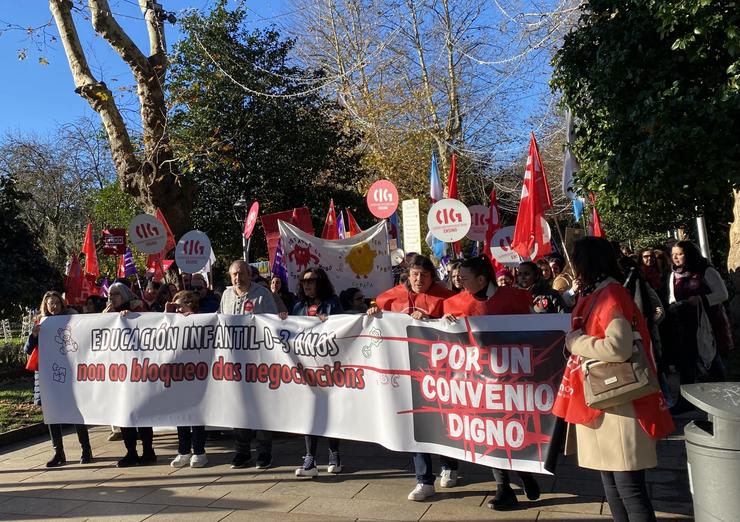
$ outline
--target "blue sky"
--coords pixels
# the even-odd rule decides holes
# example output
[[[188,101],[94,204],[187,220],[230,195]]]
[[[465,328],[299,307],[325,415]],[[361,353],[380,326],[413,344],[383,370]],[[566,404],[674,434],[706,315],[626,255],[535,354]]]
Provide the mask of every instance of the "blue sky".
[[[85,116],[97,117],[84,100],[76,94],[66,58],[60,42],[38,46],[23,30],[7,29],[8,23],[22,27],[39,27],[51,20],[47,0],[0,0],[0,69],[2,76],[0,83],[0,135],[10,132],[35,133],[42,135],[61,125]],[[81,41],[88,50],[88,58],[94,74],[113,88],[131,85],[132,81],[126,67],[114,51],[93,32],[89,22],[77,17]],[[110,0],[111,10],[118,15],[119,23],[127,29],[136,42],[147,48],[146,32],[136,0]],[[247,3],[249,14],[253,16],[255,27],[281,21],[280,15],[290,11],[290,7],[285,0],[253,0]],[[187,8],[202,9],[212,4],[212,0],[160,0],[160,4],[168,11],[178,12]],[[176,30],[168,24],[167,34],[169,46],[179,37]],[[58,35],[53,23],[47,30],[49,35]],[[19,51],[26,49],[26,60],[18,60]],[[48,61],[47,66],[39,63],[41,57]]]

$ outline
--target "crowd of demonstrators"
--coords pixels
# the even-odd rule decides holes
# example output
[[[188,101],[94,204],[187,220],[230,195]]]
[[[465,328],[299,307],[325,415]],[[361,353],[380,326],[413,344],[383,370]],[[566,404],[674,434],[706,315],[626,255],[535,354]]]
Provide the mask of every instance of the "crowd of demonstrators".
[[[632,328],[639,330],[655,372],[675,366],[683,383],[721,379],[724,374],[722,355],[732,347],[728,321],[721,303],[728,298],[723,280],[691,242],[681,241],[673,246],[669,265],[663,249],[642,249],[637,255],[599,238],[577,240],[570,262],[556,255],[536,262],[527,261],[496,271],[487,256],[456,260],[447,267],[447,280],[439,280],[439,270],[428,257],[408,254],[393,273],[398,284],[369,301],[359,288],[346,288],[337,293],[323,268],[310,268],[300,274],[297,295],[291,294],[279,276],[266,281],[242,261],[234,261],[229,268],[230,285],[218,297],[201,274],[180,278],[180,285],[190,291],[174,293],[168,284],[148,286],[141,299],[122,281],[110,286],[106,312],[161,311],[182,313],[271,314],[315,317],[323,321],[335,314],[356,312],[378,317],[385,311],[406,314],[417,320],[445,319],[450,322],[469,316],[555,313],[572,312],[572,329],[564,342],[572,360],[582,357],[611,362],[625,361],[633,354]],[[647,521],[656,519],[645,484],[645,470],[656,466],[656,442],[672,425],[659,393],[645,398],[601,411],[586,407],[582,394],[556,400],[555,412],[569,423],[567,446],[576,440],[579,466],[600,470],[604,490],[615,520]],[[204,428],[178,427],[178,454],[170,465],[174,467],[206,465]],[[423,501],[435,494],[435,478],[431,454],[415,453],[413,459],[417,484],[408,496],[411,501]],[[138,428],[145,449],[141,458],[136,453],[136,428],[122,428],[127,454],[117,465],[149,464],[157,460],[152,447],[151,428]],[[510,509],[519,503],[508,471],[494,469],[497,490],[488,507],[499,510]],[[236,428],[233,468],[252,466],[252,430]],[[294,471],[298,477],[318,476],[317,451],[319,437],[306,433],[303,465]],[[257,430],[256,467],[264,470],[272,463],[272,433]],[[457,460],[440,456],[440,488],[452,488],[459,482]],[[338,440],[328,438],[328,473],[342,472]],[[541,492],[533,474],[517,473],[527,499],[536,500]],[[52,297],[45,315],[63,314],[63,300]],[[50,426],[57,464],[64,462],[62,447]],[[96,301],[86,303],[86,312],[99,312],[104,304]]]

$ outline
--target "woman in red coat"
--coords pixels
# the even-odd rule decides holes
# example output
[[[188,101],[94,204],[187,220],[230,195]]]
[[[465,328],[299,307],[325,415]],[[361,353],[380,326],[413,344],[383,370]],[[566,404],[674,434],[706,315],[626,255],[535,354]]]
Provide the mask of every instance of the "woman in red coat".
[[[493,278],[493,270],[489,259],[484,256],[463,261],[460,267],[460,274],[464,291],[446,300],[444,304],[445,317],[455,321],[457,317],[484,315],[504,315],[527,314],[532,312],[532,296],[529,291],[513,287],[501,287],[496,285]],[[496,494],[488,504],[489,509],[502,510],[513,508],[519,503],[514,491],[511,487],[509,474],[507,470],[492,468],[497,487]],[[530,500],[537,500],[540,495],[540,489],[533,473],[519,472],[525,493]]]
[[[600,471],[606,497],[614,520],[618,522],[650,522],[656,519],[646,486],[644,470],[657,466],[656,440],[669,434],[674,428],[666,403],[660,391],[630,402],[611,407],[602,411],[590,408],[585,403],[581,365],[584,359],[595,359],[606,362],[623,362],[629,360],[633,352],[634,328],[640,333],[648,359],[655,370],[647,325],[628,291],[619,282],[622,276],[611,244],[602,238],[587,237],[576,242],[572,259],[576,275],[580,282],[580,297],[572,315],[572,330],[565,338],[566,347],[571,353],[552,412],[575,426],[579,466]]]
[[[415,255],[409,262],[409,275],[407,281],[379,295],[376,299],[376,305],[367,310],[367,315],[378,316],[382,310],[407,314],[416,320],[441,318],[443,314],[443,302],[455,293],[453,291],[442,286],[438,281],[436,270],[430,259],[421,255]],[[422,501],[435,494],[434,484],[435,476],[432,470],[432,460],[430,454],[422,453],[414,453],[413,457],[417,481],[417,485],[408,496],[409,500]],[[445,487],[444,479],[447,466],[456,468],[457,462],[453,459],[442,458],[443,476],[443,487]]]

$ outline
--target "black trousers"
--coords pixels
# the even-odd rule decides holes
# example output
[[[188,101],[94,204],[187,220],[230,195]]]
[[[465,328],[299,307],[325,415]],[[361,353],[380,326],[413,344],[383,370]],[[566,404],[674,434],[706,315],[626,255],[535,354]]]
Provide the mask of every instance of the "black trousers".
[[[54,449],[58,453],[64,452],[62,426],[61,424],[52,424],[48,426]],[[91,449],[87,425],[75,425],[78,438],[81,447],[83,451]]]
[[[267,458],[271,456],[272,452],[272,432],[268,431],[237,428],[234,429],[235,446],[236,452],[240,454],[251,455],[251,440],[256,433],[257,445],[257,454],[258,458]]]
[[[492,468],[492,472],[496,483],[498,485],[510,486],[510,474],[508,470],[496,468]],[[516,472],[523,481],[537,481],[532,473],[521,471]]]
[[[613,518],[615,522],[655,522],[656,518],[652,504],[648,494],[644,470],[636,471],[608,472],[602,471],[601,476],[606,496]]]
[[[177,426],[178,442],[178,454],[185,455],[191,453],[191,448],[194,455],[201,455],[205,454],[205,445],[206,435],[205,426]]]
[[[128,454],[136,454],[137,437],[140,437],[142,442],[142,448],[144,453],[148,453],[153,452],[153,427],[141,427],[137,428],[127,427],[122,427],[121,432],[126,449]]]

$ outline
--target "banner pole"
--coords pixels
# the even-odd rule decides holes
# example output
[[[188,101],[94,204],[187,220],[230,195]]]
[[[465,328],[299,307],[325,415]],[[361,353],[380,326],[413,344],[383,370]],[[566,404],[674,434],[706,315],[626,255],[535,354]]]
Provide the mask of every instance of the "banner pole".
[[[568,264],[572,267],[571,261],[568,253],[564,239],[562,233],[560,229],[559,221],[556,216],[552,216],[555,223],[557,232],[560,239],[561,245],[562,245],[564,254]]]

